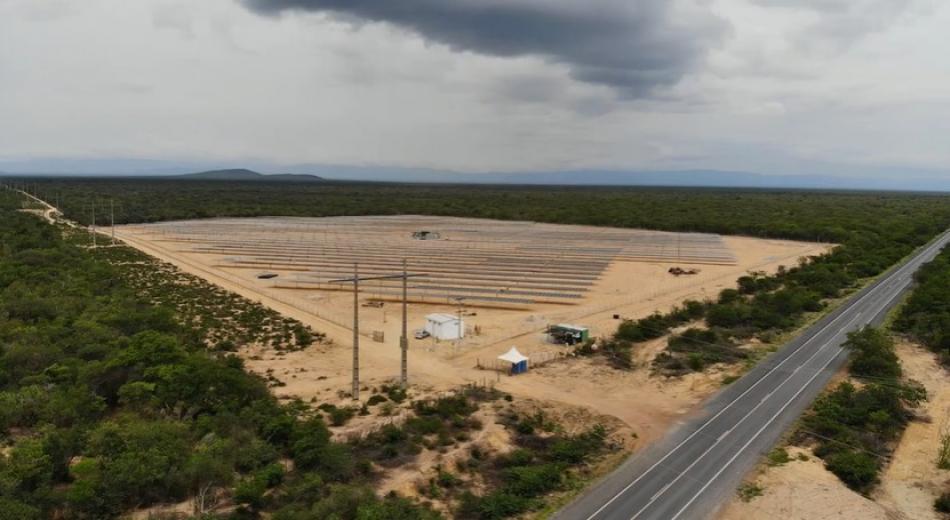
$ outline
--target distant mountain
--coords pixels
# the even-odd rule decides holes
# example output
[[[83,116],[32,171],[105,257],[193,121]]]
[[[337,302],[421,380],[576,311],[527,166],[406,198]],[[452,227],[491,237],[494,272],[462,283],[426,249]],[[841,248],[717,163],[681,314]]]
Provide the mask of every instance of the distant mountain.
[[[319,182],[325,180],[319,176],[307,174],[264,174],[248,169],[224,169],[220,170],[213,170],[174,176],[171,176],[175,178],[197,180],[243,181],[282,182]]]
[[[760,174],[743,171],[713,170],[626,170],[592,169],[508,172],[504,171],[465,172],[428,168],[371,165],[299,164],[274,163],[253,159],[241,158],[225,161],[187,161],[132,159],[35,159],[15,161],[0,159],[0,170],[6,172],[5,176],[74,176],[203,178],[252,181],[367,181],[372,182],[555,185],[713,187],[775,189],[795,188],[806,189],[921,190],[950,192],[950,171],[943,169],[917,169],[856,166],[841,167],[825,165],[806,174]],[[259,171],[271,172],[290,171],[296,174],[270,175],[256,173]],[[230,169],[235,162],[241,164],[246,169]],[[839,169],[838,173],[828,173],[828,169]]]

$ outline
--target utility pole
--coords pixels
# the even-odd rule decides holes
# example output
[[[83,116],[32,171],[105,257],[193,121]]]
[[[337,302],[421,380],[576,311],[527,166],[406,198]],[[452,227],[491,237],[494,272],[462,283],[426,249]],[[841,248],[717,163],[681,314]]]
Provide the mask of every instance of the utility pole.
[[[458,300],[459,305],[458,314],[458,318],[457,327],[459,340],[464,337],[463,315],[464,307],[464,298],[460,297]]]
[[[95,200],[93,197],[92,204],[92,214],[91,227],[90,227],[92,234],[93,248],[97,248],[96,231],[95,227],[96,223]]]
[[[352,384],[352,400],[359,400],[360,383],[359,382],[359,289],[359,284],[358,263],[354,263],[353,291],[354,299],[354,313],[353,336],[353,362],[352,375],[353,379]]]
[[[114,210],[114,199],[110,199],[111,226],[111,243],[114,247],[115,243],[115,233]]]
[[[401,358],[401,373],[400,382],[403,389],[407,388],[408,384],[408,373],[407,366],[408,348],[407,325],[407,288],[408,282],[407,262],[404,257],[403,262],[402,291],[402,327],[400,340]]]
[[[401,384],[405,386],[407,382],[407,352],[408,348],[407,327],[407,278],[412,277],[421,277],[426,275],[422,273],[410,274],[406,271],[406,260],[403,264],[403,273],[390,275],[359,277],[358,263],[354,263],[354,276],[349,278],[330,280],[326,284],[345,283],[353,282],[353,307],[354,311],[353,326],[353,369],[352,396],[354,400],[358,400],[360,387],[359,380],[359,281],[403,279],[403,312],[402,335],[400,339],[400,345],[402,349],[401,378]]]

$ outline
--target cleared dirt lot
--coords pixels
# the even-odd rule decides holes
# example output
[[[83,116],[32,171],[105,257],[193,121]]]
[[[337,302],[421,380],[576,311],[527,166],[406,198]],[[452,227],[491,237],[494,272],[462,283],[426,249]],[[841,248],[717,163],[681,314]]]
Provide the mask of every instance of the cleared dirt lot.
[[[219,219],[118,227],[117,236],[134,247],[302,321],[327,334],[333,342],[296,353],[278,353],[251,348],[244,354],[251,369],[273,375],[287,385],[278,390],[279,394],[323,400],[349,387],[352,299],[350,284],[333,282],[352,275],[353,262],[359,262],[361,276],[384,276],[400,273],[404,257],[414,278],[410,282],[409,329],[419,329],[429,313],[464,314],[469,335],[459,342],[410,339],[410,382],[446,389],[468,382],[495,381],[501,389],[526,397],[564,402],[618,417],[648,438],[660,434],[671,420],[718,387],[719,375],[709,374],[669,381],[653,378],[645,368],[628,373],[615,372],[591,360],[573,360],[540,367],[521,377],[509,377],[474,368],[515,346],[530,357],[553,356],[564,348],[548,343],[543,332],[549,324],[569,322],[590,327],[593,336],[612,334],[619,322],[613,316],[634,318],[665,310],[689,298],[714,297],[748,271],[774,272],[779,266],[794,266],[801,257],[823,253],[829,246],[776,240],[453,218],[400,216],[386,217]],[[398,374],[400,313],[398,279],[362,283],[360,304],[382,300],[382,307],[361,307],[362,378],[368,386],[383,383]],[[667,271],[673,266],[699,270],[695,275],[674,276]],[[369,339],[375,330],[384,334],[382,343]],[[426,241],[412,235],[418,231],[429,231]]]

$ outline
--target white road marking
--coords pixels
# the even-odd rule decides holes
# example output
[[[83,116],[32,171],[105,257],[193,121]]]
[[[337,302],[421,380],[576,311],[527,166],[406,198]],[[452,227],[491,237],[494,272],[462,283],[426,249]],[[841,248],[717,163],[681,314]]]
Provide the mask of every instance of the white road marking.
[[[839,319],[849,313],[845,310],[825,326],[814,334],[780,363],[771,369],[758,380],[748,389],[735,399],[729,403],[713,417],[708,420],[699,428],[683,441],[678,444],[663,457],[627,486],[613,497],[586,519],[591,520],[645,476],[663,462],[670,456],[707,426],[727,409],[729,408],[742,398],[773,372],[776,370]],[[918,266],[924,262],[924,258],[927,256],[938,246],[942,247],[942,239],[938,239],[922,252],[914,259],[908,262],[894,271],[890,276],[898,275],[905,269],[912,268],[916,270]],[[797,368],[793,373],[806,364],[820,352],[824,350],[831,341],[835,340],[840,332],[847,329],[854,321],[860,317],[863,311],[858,311],[855,317],[850,320],[846,326],[839,330],[839,333],[834,335],[829,342],[824,345]],[[883,282],[872,288],[862,296],[848,305],[853,307],[881,289],[890,285],[889,282]],[[840,354],[841,347],[839,351],[819,370],[806,383],[796,394],[792,400],[794,400],[810,383],[819,374]],[[891,297],[885,299],[885,303],[878,308],[872,315],[872,317],[886,308],[896,295],[891,295]],[[654,496],[650,503],[667,490],[673,482],[679,480],[685,472],[685,471]],[[762,404],[763,400],[739,421],[737,425],[743,421],[757,408]],[[690,504],[713,482],[709,481],[698,494],[691,499]],[[698,460],[705,456],[712,448],[710,448],[703,453],[700,457],[689,466],[687,470],[694,466]],[[630,520],[635,520],[649,505],[649,504],[635,514]],[[776,390],[782,386],[792,378],[789,375],[776,389]],[[745,448],[744,446],[733,458],[737,457]],[[791,402],[787,402],[782,408],[783,411]],[[713,447],[720,441],[717,440]],[[681,514],[685,507],[677,515]],[[775,419],[772,419],[768,422],[770,423]],[[721,469],[717,476],[721,473]]]
[[[750,444],[793,402],[797,399],[800,394],[833,362],[844,349],[844,347],[838,347],[838,351],[818,370],[814,373],[796,393],[750,438],[726,463],[670,520],[676,520],[722,473],[731,463],[735,461]],[[897,294],[886,299],[871,316],[873,316],[883,311]],[[705,452],[679,476],[673,482],[677,480],[710,451],[711,449]],[[853,322],[859,318],[860,312],[841,331],[845,331]],[[640,514],[641,510],[631,520]],[[744,421],[748,415],[739,422]],[[838,336],[837,335],[831,339],[833,340]]]
[[[809,385],[814,379],[834,361],[844,348],[839,348],[837,353],[831,357],[822,369],[813,374],[806,384],[801,387],[792,398],[788,401],[743,445],[703,487],[669,520],[677,520],[688,507],[714,482],[743,451],[795,400]]]
[[[721,441],[726,435],[723,434],[688,466],[669,484],[660,492],[655,497],[661,495],[669,488],[671,484],[675,483],[687,473],[707,455],[716,448]],[[726,433],[731,432],[755,413],[755,411],[767,401],[769,396],[776,392],[792,379],[791,375],[764,398],[760,400],[758,404],[750,410],[731,428]],[[806,365],[809,361],[822,352],[832,343],[836,341],[842,333],[846,334],[848,330],[856,320],[860,317],[860,312],[843,327],[808,359],[802,366]],[[807,381],[804,386],[807,387],[815,377],[819,374],[839,355],[842,348],[839,348],[837,353],[832,356],[830,360]],[[637,512],[630,520],[634,520],[648,508],[652,504],[652,500]],[[801,388],[792,399],[793,400],[802,392]],[[880,312],[887,304],[881,305],[877,312]],[[787,407],[787,402],[783,408]],[[890,301],[889,299],[884,302]]]
[[[660,459],[629,484],[620,491],[589,516],[586,520],[592,520],[618,498],[624,494],[644,477],[652,471],[704,429],[727,410],[744,397],[775,371],[787,362],[813,340],[847,313],[845,310],[826,325],[816,332],[793,352],[777,365],[764,374],[749,388],[729,403],[685,439],[675,446]],[[849,308],[857,305],[865,299],[887,285],[884,281],[873,287],[866,293],[850,304]],[[895,270],[891,277],[919,262],[911,261]],[[930,245],[930,250],[940,244],[939,240]],[[810,360],[814,354],[803,363],[799,368]],[[929,254],[928,248],[921,255]]]
[[[650,502],[654,501],[660,496],[670,487],[674,484],[671,482],[664,487],[654,495],[651,497]]]

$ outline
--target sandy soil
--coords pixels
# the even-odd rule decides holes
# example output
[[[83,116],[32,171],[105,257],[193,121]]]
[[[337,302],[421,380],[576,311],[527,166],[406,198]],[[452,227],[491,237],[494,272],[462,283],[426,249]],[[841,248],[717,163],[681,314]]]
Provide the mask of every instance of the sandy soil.
[[[798,453],[805,453],[810,459],[804,462],[796,460],[782,466],[760,469],[760,473],[749,479],[764,488],[764,495],[745,503],[737,497],[723,509],[718,520],[763,520],[776,518],[810,520],[820,518],[831,518],[845,520],[938,520],[942,517],[933,511],[933,501],[944,491],[950,489],[950,471],[937,469],[935,461],[939,445],[940,432],[950,427],[950,381],[945,370],[938,365],[933,354],[918,346],[904,342],[898,345],[898,352],[907,376],[924,384],[930,397],[918,410],[920,419],[907,427],[881,479],[881,483],[868,499],[850,490],[824,468],[822,461],[801,448],[788,448],[793,460]]]
[[[424,450],[412,464],[389,470],[376,489],[381,495],[393,490],[403,496],[420,498],[420,491],[438,472],[439,468],[457,475],[463,479],[465,488],[474,492],[480,492],[485,484],[458,470],[457,464],[469,458],[472,447],[477,446],[484,452],[497,455],[511,451],[511,433],[500,423],[499,414],[514,412],[521,416],[530,416],[541,410],[548,419],[556,423],[569,435],[588,431],[593,424],[603,424],[609,432],[608,444],[614,447],[613,453],[594,463],[589,477],[594,478],[612,469],[617,461],[622,459],[642,442],[627,425],[615,418],[590,412],[587,408],[563,405],[553,406],[551,402],[530,400],[516,400],[512,403],[497,401],[483,404],[481,409],[473,415],[482,422],[484,428],[473,433],[470,440],[439,450]],[[435,508],[445,512],[449,509],[440,501],[421,497],[424,500],[430,501]]]
[[[919,410],[921,420],[910,424],[905,431],[891,463],[883,475],[882,484],[873,497],[888,510],[898,513],[894,518],[925,520],[943,518],[933,510],[933,502],[942,493],[950,490],[950,471],[937,469],[936,459],[940,443],[940,434],[950,431],[950,379],[945,369],[938,365],[933,354],[921,347],[908,343],[900,343],[898,349],[904,369],[908,376],[921,382],[927,388],[929,399]]]
[[[456,343],[410,340],[410,376],[412,384],[447,390],[465,383],[494,381],[497,387],[516,396],[591,408],[595,413],[617,417],[634,429],[645,441],[662,434],[674,420],[717,389],[724,374],[713,372],[672,380],[650,376],[647,362],[663,345],[650,344],[638,353],[639,369],[625,374],[611,369],[599,361],[575,359],[535,368],[528,374],[514,378],[474,368],[478,362],[493,359],[514,345],[530,357],[564,349],[547,343],[542,333],[548,323],[571,322],[589,326],[594,336],[611,334],[619,323],[613,315],[635,318],[666,310],[690,298],[714,297],[721,289],[734,286],[736,278],[751,271],[774,272],[780,265],[793,266],[801,257],[819,254],[829,249],[826,245],[725,236],[723,240],[736,259],[736,265],[697,265],[634,261],[614,261],[578,305],[538,305],[529,309],[468,309],[478,313],[466,319],[468,329],[480,328],[481,334]],[[259,302],[327,334],[332,342],[299,352],[281,353],[250,346],[242,352],[251,370],[278,378],[285,385],[274,389],[280,397],[332,402],[350,388],[352,332],[342,319],[325,319],[320,316],[351,316],[352,296],[345,294],[326,294],[270,289],[250,272],[217,268],[215,256],[185,253],[132,227],[118,227],[117,236],[130,245],[243,296]],[[361,308],[362,331],[384,330],[386,341],[380,344],[364,337],[361,342],[361,380],[365,389],[392,381],[399,368],[399,306],[390,304],[381,308]],[[410,329],[421,327],[423,316],[433,312],[457,312],[455,308],[430,304],[410,304]],[[666,273],[671,265],[700,268],[698,275],[677,277]]]
[[[822,461],[801,448],[788,448],[789,454],[793,460],[782,466],[769,468],[756,478],[750,479],[763,489],[763,496],[752,498],[748,503],[737,497],[727,505],[719,516],[719,520],[769,520],[779,518],[785,520],[810,520],[823,519],[846,520],[889,520],[886,512],[880,505],[848,489],[832,474],[825,469]],[[805,462],[795,458],[802,452],[809,458]]]

